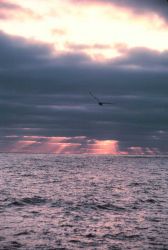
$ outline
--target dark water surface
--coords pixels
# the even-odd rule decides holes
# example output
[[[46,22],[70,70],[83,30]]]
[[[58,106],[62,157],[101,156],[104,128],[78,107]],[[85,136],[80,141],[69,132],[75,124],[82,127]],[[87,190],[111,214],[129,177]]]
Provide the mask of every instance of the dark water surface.
[[[14,154],[0,154],[0,249],[7,250],[17,249],[26,250],[43,249],[47,250],[56,249],[65,249],[69,250],[82,249],[121,250],[119,249],[144,250],[150,249],[155,250],[164,250],[168,249],[168,158],[148,157],[149,158],[102,156],[72,156]]]

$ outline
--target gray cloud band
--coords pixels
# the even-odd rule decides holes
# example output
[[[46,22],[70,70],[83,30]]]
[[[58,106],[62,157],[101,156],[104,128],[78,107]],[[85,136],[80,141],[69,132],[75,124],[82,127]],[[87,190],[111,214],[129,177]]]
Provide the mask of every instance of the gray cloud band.
[[[89,139],[96,139],[100,140],[109,139],[119,140],[120,149],[125,150],[132,146],[147,147],[154,147],[164,153],[168,151],[168,122],[167,113],[168,103],[167,99],[168,87],[167,81],[168,79],[167,67],[168,63],[168,55],[166,51],[161,53],[143,48],[137,48],[125,51],[125,54],[119,59],[100,65],[91,62],[89,58],[82,54],[67,54],[53,58],[51,56],[52,48],[46,44],[32,44],[21,38],[8,36],[1,32],[0,37],[0,131],[1,138],[0,143],[1,149],[10,142],[11,138],[4,136],[11,135],[15,135],[21,137],[25,135],[29,136],[33,135],[50,137],[55,136],[64,136],[68,137],[83,136]],[[99,96],[103,101],[114,101],[115,105],[104,107],[99,107],[89,95],[89,90],[91,90]]]

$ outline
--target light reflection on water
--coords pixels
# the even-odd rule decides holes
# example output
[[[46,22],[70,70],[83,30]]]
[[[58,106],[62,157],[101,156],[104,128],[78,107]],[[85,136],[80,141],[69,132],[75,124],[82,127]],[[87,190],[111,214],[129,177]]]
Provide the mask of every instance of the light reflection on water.
[[[110,249],[114,250],[125,249],[137,250],[157,249],[161,250],[168,249],[168,197],[167,193],[168,177],[168,158],[135,158],[107,156],[72,156],[40,155],[10,154],[0,154],[0,161],[0,249],[51,249],[103,249],[101,250]]]

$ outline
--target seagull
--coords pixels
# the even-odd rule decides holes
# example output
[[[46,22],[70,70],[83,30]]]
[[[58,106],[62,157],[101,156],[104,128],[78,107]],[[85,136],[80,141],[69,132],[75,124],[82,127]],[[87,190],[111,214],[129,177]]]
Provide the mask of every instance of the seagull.
[[[100,106],[107,105],[111,105],[115,103],[108,102],[104,102],[100,101],[98,97],[94,96],[90,90],[89,95],[90,93],[91,97],[95,99],[99,106],[100,104]]]

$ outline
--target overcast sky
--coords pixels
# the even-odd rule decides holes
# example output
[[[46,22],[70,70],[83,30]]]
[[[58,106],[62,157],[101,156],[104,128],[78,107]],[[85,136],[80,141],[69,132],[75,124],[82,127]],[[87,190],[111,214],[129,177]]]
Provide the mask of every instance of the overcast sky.
[[[168,44],[168,5],[167,0],[41,0],[1,0],[0,5],[0,152],[64,153],[135,154],[168,154],[168,149]],[[112,102],[115,104],[99,106],[94,99],[89,95],[89,90],[103,102]]]

